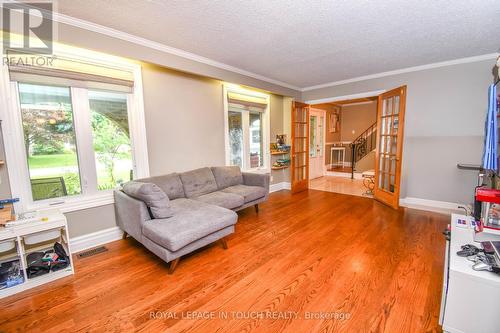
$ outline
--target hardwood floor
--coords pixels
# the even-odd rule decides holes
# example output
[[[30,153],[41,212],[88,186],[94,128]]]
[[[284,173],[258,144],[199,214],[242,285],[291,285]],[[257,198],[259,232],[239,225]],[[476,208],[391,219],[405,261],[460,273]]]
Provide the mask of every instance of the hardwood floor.
[[[0,332],[85,332],[94,331],[133,332],[424,332],[437,332],[443,266],[444,238],[441,233],[448,221],[448,216],[428,212],[406,209],[395,211],[371,199],[312,190],[293,195],[284,190],[271,194],[269,202],[261,204],[258,216],[252,207],[240,212],[236,232],[227,239],[229,248],[225,251],[218,242],[182,259],[172,276],[168,274],[168,265],[130,238],[108,244],[109,251],[83,259],[74,258],[77,275],[63,279],[48,287],[42,287],[0,300]]]
[[[366,193],[367,189],[363,184],[363,179],[352,179],[343,177],[331,176],[323,176],[309,181],[309,188],[311,189],[338,193],[351,195],[362,196],[371,198],[373,196]]]
[[[350,174],[352,170],[351,167],[335,166],[330,168],[329,167],[328,171],[337,172],[341,172]]]

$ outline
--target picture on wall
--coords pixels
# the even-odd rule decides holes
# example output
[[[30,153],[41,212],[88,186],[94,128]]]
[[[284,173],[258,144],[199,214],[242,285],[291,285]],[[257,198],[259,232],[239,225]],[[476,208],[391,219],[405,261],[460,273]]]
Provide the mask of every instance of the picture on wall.
[[[340,131],[340,109],[337,109],[331,112],[329,116],[329,132],[332,133],[336,133]]]

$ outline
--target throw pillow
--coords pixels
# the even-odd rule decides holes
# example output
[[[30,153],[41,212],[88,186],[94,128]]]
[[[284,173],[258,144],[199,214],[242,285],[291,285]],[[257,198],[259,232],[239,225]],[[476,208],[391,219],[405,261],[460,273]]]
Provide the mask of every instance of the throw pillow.
[[[169,199],[165,192],[156,185],[152,183],[145,183],[139,182],[131,181],[123,184],[123,191],[127,194],[131,196],[144,202],[149,208],[153,217],[156,218],[167,218],[173,216],[173,214],[170,205]]]

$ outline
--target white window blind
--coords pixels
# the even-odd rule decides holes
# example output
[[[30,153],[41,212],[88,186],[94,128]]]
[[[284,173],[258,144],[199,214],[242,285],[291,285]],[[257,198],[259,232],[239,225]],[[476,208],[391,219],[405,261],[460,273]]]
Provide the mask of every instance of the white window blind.
[[[240,111],[244,110],[249,111],[265,112],[267,105],[267,100],[265,97],[257,96],[253,96],[242,93],[236,92],[228,92],[228,107],[230,111]]]
[[[48,57],[36,55],[36,60],[31,60],[33,56],[28,54],[23,54],[8,52],[8,64],[10,79],[11,81],[68,86],[91,89],[96,89],[111,90],[123,92],[132,92],[134,84],[134,73],[106,66],[101,66],[97,64],[92,64],[62,57]]]

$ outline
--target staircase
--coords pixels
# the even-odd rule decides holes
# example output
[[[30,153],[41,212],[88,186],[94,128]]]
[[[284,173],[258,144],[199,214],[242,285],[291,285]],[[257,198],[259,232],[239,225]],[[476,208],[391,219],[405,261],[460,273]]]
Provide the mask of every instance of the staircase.
[[[352,142],[351,147],[351,178],[354,178],[354,171],[356,167],[356,163],[375,150],[376,146],[376,142],[377,122],[375,122],[362,133]]]

